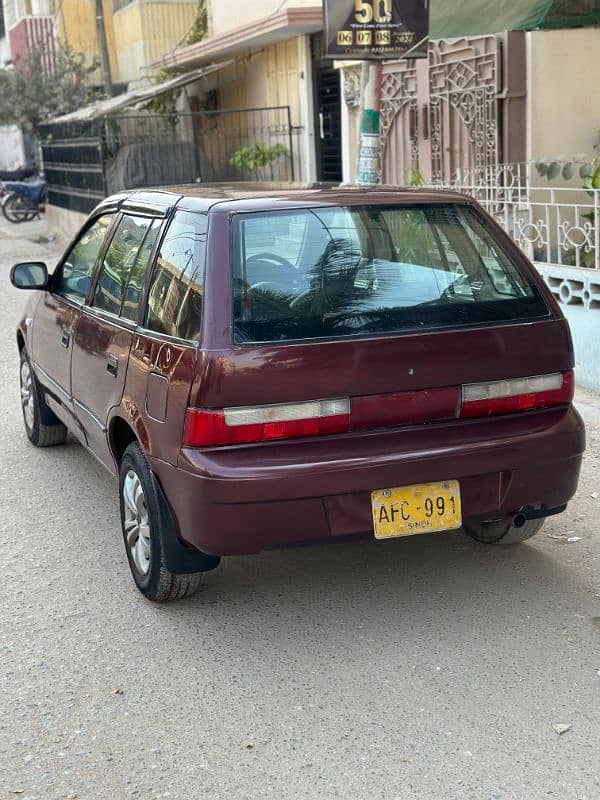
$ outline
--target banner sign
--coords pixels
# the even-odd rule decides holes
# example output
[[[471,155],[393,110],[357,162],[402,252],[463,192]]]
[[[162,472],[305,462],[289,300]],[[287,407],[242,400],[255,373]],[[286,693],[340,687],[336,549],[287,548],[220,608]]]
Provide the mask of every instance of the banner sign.
[[[341,60],[351,59],[364,60],[369,59],[380,60],[406,57],[422,58],[427,56],[429,25],[429,0],[324,0],[326,55]]]

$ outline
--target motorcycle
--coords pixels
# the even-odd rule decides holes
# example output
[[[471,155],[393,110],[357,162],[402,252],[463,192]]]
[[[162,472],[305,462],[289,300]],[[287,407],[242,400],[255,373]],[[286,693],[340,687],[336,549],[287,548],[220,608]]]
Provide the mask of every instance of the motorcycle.
[[[18,223],[38,218],[45,209],[47,193],[47,184],[41,180],[31,182],[21,181],[3,181],[1,205],[3,215],[9,222]]]

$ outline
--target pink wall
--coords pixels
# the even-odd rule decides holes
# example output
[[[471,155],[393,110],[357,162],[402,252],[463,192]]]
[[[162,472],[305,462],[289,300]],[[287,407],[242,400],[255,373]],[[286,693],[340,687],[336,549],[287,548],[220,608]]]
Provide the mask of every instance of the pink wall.
[[[44,66],[47,71],[51,71],[55,61],[56,49],[53,28],[53,20],[49,17],[37,17],[30,16],[22,18],[8,33],[11,50],[11,56],[14,63],[20,57],[24,57],[32,47],[42,47],[45,53]]]

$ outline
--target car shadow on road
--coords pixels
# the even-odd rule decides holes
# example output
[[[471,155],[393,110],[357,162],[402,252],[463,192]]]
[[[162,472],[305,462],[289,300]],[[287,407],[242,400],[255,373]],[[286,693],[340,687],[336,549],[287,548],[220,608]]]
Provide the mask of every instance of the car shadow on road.
[[[197,596],[168,607],[168,616],[192,620],[198,615],[216,625],[244,629],[258,624],[263,635],[291,628],[300,636],[306,633],[307,618],[318,628],[338,629],[346,625],[384,628],[408,620],[437,629],[478,618],[477,626],[494,628],[502,617],[514,620],[515,616],[526,616],[550,605],[556,606],[577,591],[578,575],[561,557],[564,549],[547,552],[534,542],[517,546],[484,546],[469,539],[461,532],[418,536],[399,541],[378,542],[373,539],[263,553],[259,555],[224,559],[221,569],[206,575],[203,589]],[[541,545],[546,544],[541,532]]]

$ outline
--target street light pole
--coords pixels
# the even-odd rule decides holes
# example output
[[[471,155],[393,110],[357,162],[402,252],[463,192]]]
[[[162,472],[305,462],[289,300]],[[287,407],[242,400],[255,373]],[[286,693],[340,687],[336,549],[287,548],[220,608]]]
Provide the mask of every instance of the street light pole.
[[[114,89],[112,81],[108,48],[104,18],[103,0],[95,0],[96,19],[96,23],[100,57],[100,62],[104,91],[107,97],[112,97],[114,93]]]
[[[357,183],[362,186],[371,186],[378,185],[381,181],[380,146],[380,124],[382,65],[381,61],[363,61],[361,71],[361,103],[359,147],[357,170]]]

